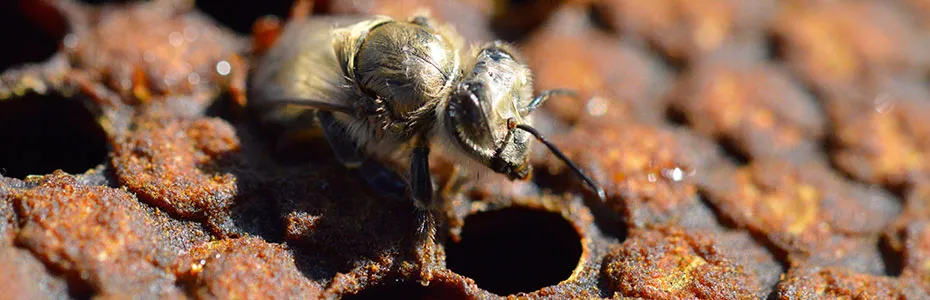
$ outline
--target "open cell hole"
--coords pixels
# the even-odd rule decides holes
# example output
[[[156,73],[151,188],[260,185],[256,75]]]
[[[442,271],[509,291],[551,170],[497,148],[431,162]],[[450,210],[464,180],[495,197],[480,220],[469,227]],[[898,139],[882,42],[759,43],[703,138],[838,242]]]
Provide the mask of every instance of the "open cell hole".
[[[724,136],[717,138],[717,142],[720,148],[723,152],[726,158],[735,163],[741,166],[746,165],[750,163],[750,158],[739,146],[737,141],[729,137]]]
[[[59,43],[67,32],[67,25],[62,15],[56,10],[41,1],[31,1],[19,0],[17,1],[0,1],[0,29],[0,40],[5,41],[7,46],[5,46],[0,57],[0,73],[4,70],[28,63],[35,63],[45,61],[57,52]]]
[[[43,96],[31,94],[24,97],[15,99],[0,100],[0,146],[0,173],[8,177],[23,178],[31,174],[47,174],[59,169],[69,173],[82,173],[104,162],[107,154],[106,137],[105,133],[95,121],[94,116],[79,101],[58,96]]]
[[[474,280],[479,287],[500,295],[506,295],[522,292],[532,292],[544,287],[557,284],[569,277],[579,262],[582,252],[581,237],[572,225],[558,213],[522,208],[507,208],[501,210],[479,213],[466,218],[459,243],[449,242],[447,246],[447,265],[451,270]]]
[[[245,34],[251,33],[253,23],[260,18],[269,15],[273,15],[283,20],[286,18],[290,11],[291,6],[295,0],[251,1],[253,0],[198,0],[195,4],[198,9],[210,16],[220,23],[237,32]]]
[[[514,42],[518,41],[522,39],[545,23],[549,18],[561,5],[561,1],[544,1],[522,0],[503,0],[496,4],[504,9],[491,18],[491,28],[499,38],[509,41]]]
[[[691,125],[690,121],[684,111],[676,107],[668,107],[665,112],[665,116],[667,123],[676,126],[683,127],[687,127]]]

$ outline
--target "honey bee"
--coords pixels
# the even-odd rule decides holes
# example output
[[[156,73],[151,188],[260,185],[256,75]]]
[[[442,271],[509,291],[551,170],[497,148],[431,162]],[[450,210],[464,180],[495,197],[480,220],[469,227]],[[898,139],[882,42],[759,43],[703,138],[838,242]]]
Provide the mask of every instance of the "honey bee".
[[[421,231],[426,230],[432,220],[429,214],[434,190],[428,162],[431,145],[464,158],[461,165],[472,171],[492,170],[514,180],[527,180],[532,170],[529,160],[530,142],[534,136],[562,160],[603,199],[604,191],[557,148],[532,127],[532,112],[554,94],[566,91],[549,91],[533,97],[532,73],[514,47],[499,41],[477,46],[466,52],[462,40],[451,26],[439,23],[425,15],[417,15],[405,20],[382,16],[319,16],[291,21],[284,27],[278,40],[259,61],[251,76],[249,90],[249,103],[268,119],[290,118],[308,111],[313,115],[339,160],[348,167],[358,169],[371,186],[388,193],[412,199],[420,217]],[[404,160],[409,167],[406,178],[381,163],[390,160]],[[300,108],[304,110],[286,110],[281,107]]]

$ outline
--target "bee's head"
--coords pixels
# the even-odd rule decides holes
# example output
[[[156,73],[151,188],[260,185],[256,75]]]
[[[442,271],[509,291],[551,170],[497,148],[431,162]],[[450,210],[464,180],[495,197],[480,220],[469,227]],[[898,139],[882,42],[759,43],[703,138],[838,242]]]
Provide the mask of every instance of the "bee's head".
[[[526,123],[530,119],[519,113],[521,104],[533,95],[529,70],[524,63],[516,58],[510,48],[500,43],[493,43],[480,49],[475,56],[474,64],[470,65],[463,81],[457,85],[449,100],[444,125],[452,132],[459,147],[478,161],[495,171],[511,178],[524,180],[529,178],[531,167],[529,163],[530,135],[515,128],[513,123]]]
[[[479,82],[467,82],[461,84],[453,94],[446,112],[445,125],[454,136],[454,140],[464,152],[470,154],[472,158],[487,166],[496,172],[507,175],[511,179],[528,179],[531,169],[529,162],[529,148],[530,136],[525,132],[515,129],[508,121],[497,116],[498,113],[489,107],[490,102],[486,100],[489,94],[486,86]]]
[[[452,93],[445,111],[444,124],[462,150],[476,160],[487,166],[495,172],[507,175],[511,180],[518,179],[524,180],[529,178],[532,168],[529,162],[530,141],[534,137],[545,145],[562,160],[585,182],[595,190],[601,199],[605,199],[605,193],[591,178],[586,175],[554,145],[549,142],[531,126],[531,112],[545,101],[551,92],[547,92],[539,97],[533,98],[532,75],[530,69],[513,48],[500,42],[494,42],[479,49],[475,55],[473,65],[467,65],[465,76]]]

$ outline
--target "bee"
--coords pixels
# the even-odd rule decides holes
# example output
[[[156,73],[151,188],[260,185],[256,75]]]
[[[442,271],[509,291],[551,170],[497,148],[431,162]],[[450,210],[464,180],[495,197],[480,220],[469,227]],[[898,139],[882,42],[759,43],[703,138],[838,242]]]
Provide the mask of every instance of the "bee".
[[[568,92],[560,90],[548,91],[533,97],[532,72],[514,47],[499,41],[477,46],[465,53],[462,40],[451,26],[439,23],[427,15],[416,15],[404,20],[383,16],[318,16],[291,21],[284,27],[278,40],[259,60],[251,76],[249,89],[249,105],[259,109],[266,119],[296,118],[296,114],[311,112],[339,160],[347,167],[357,169],[371,186],[386,193],[412,199],[417,210],[422,232],[431,224],[430,210],[434,190],[428,162],[431,145],[464,158],[461,165],[476,172],[488,169],[506,176],[511,180],[528,180],[532,169],[529,160],[530,144],[533,137],[545,145],[564,162],[603,199],[605,191],[533,127],[531,113],[554,94]],[[405,178],[380,162],[399,160],[409,167]]]

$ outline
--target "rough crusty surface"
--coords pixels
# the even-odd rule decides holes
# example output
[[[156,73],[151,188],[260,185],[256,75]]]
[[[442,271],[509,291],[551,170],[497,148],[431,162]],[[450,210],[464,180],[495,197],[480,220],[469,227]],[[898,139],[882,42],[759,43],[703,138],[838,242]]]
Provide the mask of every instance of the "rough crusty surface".
[[[0,55],[0,146],[8,155],[0,156],[0,298],[27,299],[149,298],[186,299],[318,298],[483,299],[493,298],[738,299],[930,299],[930,51],[930,0],[812,1],[671,0],[537,1],[238,1],[201,0],[115,1],[41,0],[0,4],[0,37],[13,52]],[[437,193],[436,234],[420,233],[412,202],[380,195],[354,170],[341,166],[319,131],[296,131],[267,124],[248,107],[247,84],[250,68],[275,40],[277,29],[291,18],[344,13],[385,14],[405,19],[422,7],[449,24],[471,45],[503,38],[515,44],[534,72],[535,90],[572,89],[578,96],[554,96],[534,113],[535,127],[604,187],[608,198],[602,203],[564,164],[538,143],[532,147],[533,180],[514,183],[499,175],[457,176],[462,158],[434,151],[430,161]],[[55,171],[28,165],[33,161],[68,162]],[[254,38],[243,29],[256,24]]]
[[[317,297],[322,293],[322,287],[302,274],[298,268],[293,253],[286,247],[279,244],[270,243],[258,238],[250,237],[233,239],[204,243],[191,249],[177,261],[175,272],[192,295],[199,298],[215,298],[228,299],[285,297],[283,298]]]
[[[615,293],[629,297],[639,297],[653,299],[748,299],[765,296],[768,288],[762,284],[771,284],[770,278],[764,278],[764,271],[755,273],[765,268],[777,269],[772,258],[760,253],[758,246],[746,248],[734,248],[721,243],[727,241],[713,235],[666,227],[647,230],[637,229],[631,232],[625,241],[605,257],[602,273]],[[755,255],[762,255],[761,260],[745,259]],[[762,264],[761,268],[755,269],[751,267]]]

